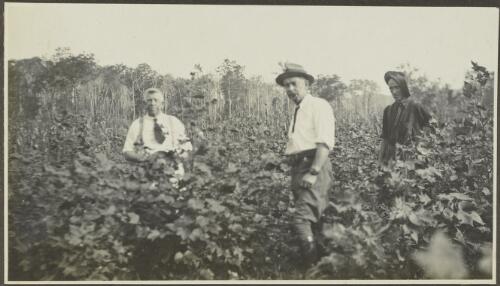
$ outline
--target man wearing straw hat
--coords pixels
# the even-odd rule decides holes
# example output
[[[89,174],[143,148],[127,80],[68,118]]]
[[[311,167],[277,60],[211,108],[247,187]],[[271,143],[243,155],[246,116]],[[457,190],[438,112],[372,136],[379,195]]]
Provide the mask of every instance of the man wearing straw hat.
[[[333,147],[335,142],[335,120],[333,110],[329,103],[324,99],[311,96],[309,89],[315,78],[305,71],[303,67],[297,64],[287,63],[284,67],[284,72],[276,78],[276,83],[283,87],[288,97],[295,105],[295,111],[288,130],[288,141],[285,153],[290,158],[291,168],[291,189],[294,195],[295,211],[292,224],[298,238],[306,268],[318,258],[315,234],[313,230],[317,230],[323,212],[329,204],[328,193],[332,185],[332,167],[328,157],[330,151]]]

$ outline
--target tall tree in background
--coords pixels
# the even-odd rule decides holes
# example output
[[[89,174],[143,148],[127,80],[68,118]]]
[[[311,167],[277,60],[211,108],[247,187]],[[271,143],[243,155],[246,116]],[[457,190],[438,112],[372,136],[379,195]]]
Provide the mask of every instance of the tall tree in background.
[[[12,118],[16,116],[25,115],[25,118],[30,119],[35,117],[41,104],[41,97],[38,95],[43,87],[43,82],[41,79],[47,71],[46,63],[41,58],[30,58],[32,59],[14,60],[10,60],[8,63],[8,86],[9,118]]]
[[[399,66],[397,69],[405,73],[407,79],[409,91],[411,95],[411,99],[423,104],[431,113],[437,117],[436,120],[443,122],[461,115],[457,114],[459,108],[463,103],[464,100],[460,93],[452,90],[448,84],[443,84],[438,80],[429,80],[427,76],[418,69],[407,63]],[[447,108],[442,108],[443,106],[447,106]]]
[[[156,87],[160,84],[161,80],[161,76],[155,71],[146,63],[142,63],[135,68],[126,68],[125,73],[126,82],[128,87],[131,91],[134,104],[133,115],[134,119],[138,114],[142,103],[141,96],[144,90],[151,87]]]
[[[375,81],[354,79],[350,81],[348,88],[350,94],[351,94],[354,105],[357,112],[362,114],[362,115],[366,116],[373,112],[374,104],[376,95],[379,93],[379,88]]]
[[[133,103],[129,88],[127,86],[125,74],[127,67],[122,64],[98,67],[96,78],[83,86],[80,91],[81,93],[87,95],[82,97],[79,103],[80,106],[86,106],[90,109],[88,113],[93,115],[94,119],[99,118],[102,120],[108,120],[112,117],[126,118],[128,113],[127,111],[131,109]]]
[[[45,75],[46,87],[52,93],[59,91],[62,92],[60,99],[63,101],[69,101],[75,108],[78,95],[78,88],[83,84],[95,78],[97,70],[97,66],[93,54],[84,54],[72,55],[67,48],[63,48],[57,50],[51,61],[48,61],[48,71]]]
[[[194,106],[198,114],[203,114],[201,120],[204,124],[208,121],[213,122],[215,121],[219,112],[220,103],[222,100],[219,88],[219,85],[212,74],[204,74],[200,65],[196,65],[196,76],[189,82],[189,93],[191,100],[191,102]]]
[[[84,54],[72,55],[67,48],[59,48],[53,57],[49,59],[34,58],[16,61],[9,61],[8,71],[9,73],[9,101],[14,112],[23,113],[24,118],[33,118],[41,105],[49,103],[55,103],[66,108],[74,107],[79,95],[78,91],[81,86],[95,78],[98,68],[93,54]]]
[[[340,79],[339,75],[319,75],[313,84],[311,88],[313,93],[326,100],[330,102],[336,102],[343,97],[347,87]]]
[[[464,84],[462,91],[463,95],[470,98],[471,94],[477,91],[480,91],[482,96],[481,103],[482,108],[487,109],[491,111],[494,109],[494,79],[495,77],[494,72],[488,71],[483,66],[479,65],[473,61],[471,61],[472,65],[472,68],[466,72]]]
[[[243,98],[246,94],[246,81],[245,77],[243,73],[244,67],[238,64],[233,60],[225,59],[221,66],[218,67],[217,70],[221,77],[220,84],[220,88],[222,93],[224,97],[224,114],[229,117],[232,115],[233,105],[238,105]]]

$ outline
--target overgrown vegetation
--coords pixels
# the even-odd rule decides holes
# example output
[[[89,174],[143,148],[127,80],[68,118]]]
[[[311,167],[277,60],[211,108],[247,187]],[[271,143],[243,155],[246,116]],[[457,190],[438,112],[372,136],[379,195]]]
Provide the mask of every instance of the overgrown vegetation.
[[[198,65],[189,79],[160,76],[145,65],[132,69],[123,66],[99,67],[90,55],[72,56],[61,51],[50,61],[34,59],[9,63],[9,230],[9,280],[283,279],[302,279],[296,267],[299,252],[288,224],[294,209],[289,186],[288,167],[283,153],[286,126],[289,118],[289,103],[275,87],[258,79],[245,79],[242,66],[227,59],[219,69],[220,76],[204,74]],[[413,95],[431,109],[436,120],[423,132],[413,149],[399,148],[410,159],[390,169],[380,169],[376,161],[379,143],[381,106],[374,105],[378,92],[372,83],[361,81],[343,84],[337,76],[321,76],[313,90],[330,100],[335,109],[337,121],[337,145],[331,154],[335,184],[331,192],[330,208],[326,211],[321,239],[323,258],[309,270],[306,277],[312,279],[353,279],[491,278],[493,155],[493,75],[474,64],[462,91],[453,91],[410,73]],[[172,153],[142,165],[125,163],[120,152],[128,125],[141,109],[139,98],[141,90],[150,86],[161,87],[169,96],[168,110],[183,119],[195,146],[192,156],[184,161]],[[180,161],[186,166],[186,175],[182,181],[175,180],[173,172]],[[39,71],[28,63],[39,65]]]

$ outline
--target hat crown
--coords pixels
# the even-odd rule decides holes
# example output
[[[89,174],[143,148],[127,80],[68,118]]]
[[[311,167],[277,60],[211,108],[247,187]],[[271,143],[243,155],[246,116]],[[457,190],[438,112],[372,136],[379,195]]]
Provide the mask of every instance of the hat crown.
[[[279,75],[276,79],[276,81],[278,84],[283,86],[283,80],[286,78],[293,77],[297,76],[302,77],[308,80],[311,85],[314,81],[314,77],[306,72],[302,65],[288,62],[284,64],[283,63],[282,69],[283,67],[283,73]]]
[[[406,80],[406,76],[405,73],[398,71],[389,71],[384,74],[384,79],[386,83],[391,79],[400,80]]]
[[[284,66],[284,70],[282,71],[286,72],[297,71],[306,73],[304,67],[298,64],[294,63],[285,63]]]
[[[384,74],[384,79],[387,84],[389,84],[389,80],[394,80],[402,90],[403,94],[406,98],[411,96],[409,95],[411,95],[408,87],[405,73],[397,71],[389,71]]]

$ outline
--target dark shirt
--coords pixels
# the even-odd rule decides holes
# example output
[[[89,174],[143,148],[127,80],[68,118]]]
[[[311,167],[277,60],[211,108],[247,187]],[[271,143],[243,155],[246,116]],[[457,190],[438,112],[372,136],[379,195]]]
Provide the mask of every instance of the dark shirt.
[[[384,111],[383,118],[382,138],[386,140],[386,142],[394,146],[396,143],[405,144],[411,141],[415,136],[424,126],[428,125],[431,117],[429,113],[419,104],[410,100],[406,100],[402,103],[400,102],[396,102],[386,107]]]

